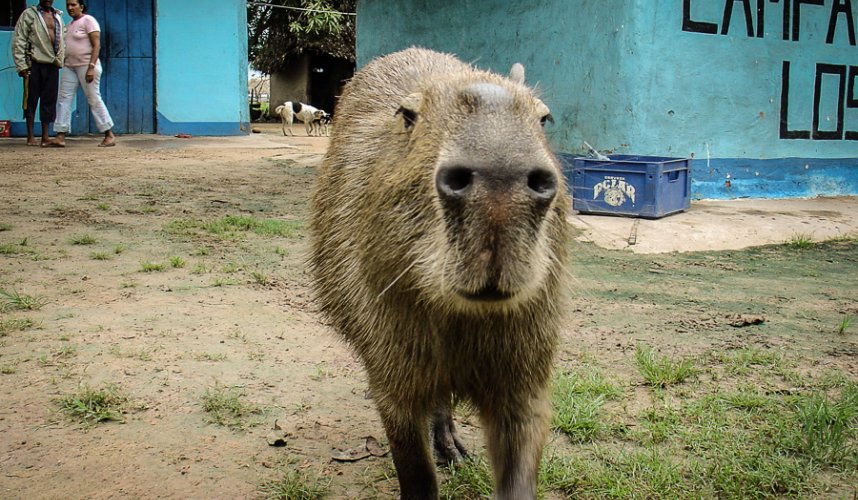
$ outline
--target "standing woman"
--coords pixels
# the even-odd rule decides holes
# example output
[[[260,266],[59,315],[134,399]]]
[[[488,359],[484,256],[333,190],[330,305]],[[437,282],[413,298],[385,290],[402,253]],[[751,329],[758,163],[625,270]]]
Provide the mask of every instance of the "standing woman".
[[[115,146],[115,137],[112,130],[114,124],[100,94],[100,78],[102,74],[102,67],[98,57],[100,49],[100,27],[96,19],[86,13],[86,0],[66,0],[67,13],[73,18],[66,28],[65,38],[66,48],[64,68],[61,73],[57,109],[57,118],[54,127],[56,134],[56,144],[64,147],[66,133],[70,132],[71,118],[71,104],[79,84],[82,86],[98,130],[104,134],[104,138],[99,147]]]

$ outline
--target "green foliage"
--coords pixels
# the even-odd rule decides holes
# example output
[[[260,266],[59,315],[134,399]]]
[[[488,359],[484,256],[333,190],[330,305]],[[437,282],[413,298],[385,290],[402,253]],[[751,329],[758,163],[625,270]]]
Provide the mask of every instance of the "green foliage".
[[[141,272],[149,273],[154,272],[160,272],[166,270],[166,264],[162,263],[155,263],[147,261],[143,261],[141,264]]]
[[[35,326],[35,322],[31,319],[27,318],[9,318],[5,319],[0,319],[0,337],[6,336],[10,333],[18,331],[23,331],[32,327]]]
[[[649,347],[637,345],[635,355],[635,360],[641,373],[648,384],[655,387],[662,388],[680,383],[696,373],[691,360],[684,360],[674,361],[666,357],[659,356]]]
[[[804,234],[795,234],[786,242],[787,246],[797,249],[802,250],[806,250],[814,247],[816,244],[810,235]]]
[[[593,370],[579,370],[574,372],[559,371],[555,379],[552,401],[554,406],[552,428],[569,436],[573,441],[582,443],[592,441],[610,429],[611,425],[607,421],[602,408],[605,401],[609,399],[615,399],[622,395],[622,391],[613,384],[607,381],[597,372]]]
[[[44,297],[21,294],[15,290],[9,291],[0,289],[0,311],[19,310],[38,310],[48,303],[48,299]]]
[[[248,418],[254,415],[262,415],[263,409],[255,404],[242,401],[242,394],[232,389],[224,387],[218,383],[212,388],[207,388],[202,397],[202,408],[207,414],[207,418],[209,422],[225,426],[235,430],[239,430],[259,423],[254,421],[248,421]]]
[[[844,335],[849,327],[851,323],[851,317],[847,313],[843,318],[837,328],[837,333],[840,335]]]
[[[286,69],[291,58],[306,53],[331,56],[335,58],[355,61],[355,16],[340,13],[356,13],[356,0],[272,0],[267,3],[310,10],[296,10],[248,4],[248,38],[249,60],[256,69],[269,74]]]
[[[319,474],[313,474],[309,472],[290,467],[282,469],[280,478],[264,482],[259,489],[262,494],[266,499],[277,500],[319,500],[326,497],[330,484],[330,480],[324,478]]]
[[[86,234],[74,236],[70,239],[70,243],[74,245],[92,245],[98,242],[96,239],[90,235]]]
[[[480,457],[471,457],[458,464],[451,465],[446,472],[446,477],[440,488],[440,497],[448,500],[487,498],[491,496],[493,485],[492,473],[488,463]]]
[[[91,426],[104,421],[124,421],[125,406],[129,400],[114,384],[109,384],[99,389],[94,389],[87,385],[80,387],[77,392],[66,396],[58,400],[61,411],[71,418],[79,421],[86,426]]]

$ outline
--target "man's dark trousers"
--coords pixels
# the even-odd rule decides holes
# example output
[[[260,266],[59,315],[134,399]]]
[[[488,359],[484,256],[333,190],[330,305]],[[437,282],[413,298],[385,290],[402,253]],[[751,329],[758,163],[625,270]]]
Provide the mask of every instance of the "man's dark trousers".
[[[34,118],[37,104],[41,107],[39,116],[40,120],[45,126],[54,122],[56,117],[56,107],[58,94],[59,80],[59,68],[53,64],[46,64],[33,61],[30,72],[28,92],[27,107],[24,114],[26,118]]]

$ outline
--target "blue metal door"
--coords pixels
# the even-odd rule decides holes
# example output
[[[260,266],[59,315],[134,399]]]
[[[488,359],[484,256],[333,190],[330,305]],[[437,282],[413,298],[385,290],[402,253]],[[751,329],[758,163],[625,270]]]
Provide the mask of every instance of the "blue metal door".
[[[97,19],[101,28],[101,46],[100,59],[104,70],[101,81],[101,93],[114,122],[114,132],[122,134],[129,133],[155,133],[154,24],[155,0],[90,0],[87,4],[89,14]],[[77,96],[77,109],[73,117],[72,131],[76,133],[85,132],[98,133],[83,91],[79,90]]]

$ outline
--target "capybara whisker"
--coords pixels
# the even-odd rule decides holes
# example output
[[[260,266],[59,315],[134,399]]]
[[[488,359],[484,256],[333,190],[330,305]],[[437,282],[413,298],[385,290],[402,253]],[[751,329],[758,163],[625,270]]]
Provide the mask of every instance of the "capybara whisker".
[[[389,284],[378,294],[377,298],[380,298],[386,292],[413,267],[416,265],[416,261],[414,261],[404,270]]]

